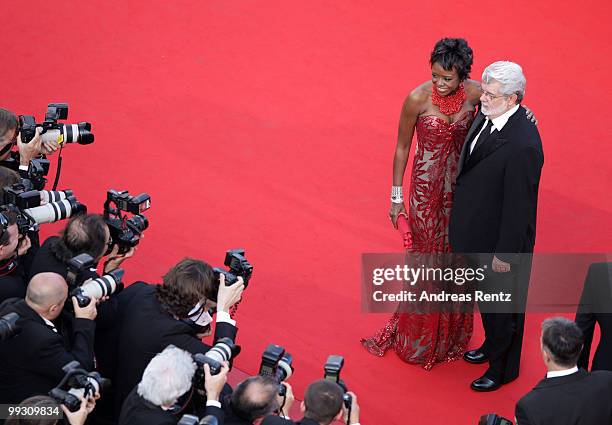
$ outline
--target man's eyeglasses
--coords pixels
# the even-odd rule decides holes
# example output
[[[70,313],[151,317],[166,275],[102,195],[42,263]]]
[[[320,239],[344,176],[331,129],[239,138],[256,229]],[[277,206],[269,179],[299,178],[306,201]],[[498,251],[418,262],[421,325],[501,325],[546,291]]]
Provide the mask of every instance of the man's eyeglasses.
[[[488,99],[491,100],[502,97],[508,97],[508,95],[500,94],[502,95],[496,95],[491,93],[484,90],[483,89],[482,96],[483,96]]]

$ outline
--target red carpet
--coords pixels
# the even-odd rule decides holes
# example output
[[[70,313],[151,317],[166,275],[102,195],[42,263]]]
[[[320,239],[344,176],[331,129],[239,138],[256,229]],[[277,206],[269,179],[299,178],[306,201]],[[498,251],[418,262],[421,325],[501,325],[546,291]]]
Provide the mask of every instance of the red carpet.
[[[391,352],[381,360],[366,353],[358,342],[383,324],[388,316],[360,313],[360,253],[398,250],[401,245],[386,216],[399,108],[408,91],[429,77],[428,56],[434,42],[444,36],[465,36],[476,53],[472,77],[478,79],[485,65],[499,59],[511,59],[524,66],[528,82],[525,103],[536,112],[545,150],[537,249],[550,252],[610,251],[612,202],[608,186],[612,178],[609,69],[610,1],[588,3],[513,1],[503,8],[463,1],[419,2],[311,1],[297,2],[214,1],[28,2],[27,10],[13,5],[10,18],[6,13],[2,41],[4,81],[0,106],[42,118],[48,101],[68,101],[71,121],[91,120],[96,137],[95,145],[66,148],[61,186],[73,189],[92,211],[101,211],[107,188],[146,191],[152,195],[151,226],[135,258],[127,264],[128,280],[158,281],[166,269],[185,255],[196,256],[219,265],[227,248],[244,246],[256,270],[239,311],[241,353],[236,366],[254,374],[262,351],[270,341],[283,345],[295,355],[294,387],[300,398],[307,383],[319,377],[328,353],[346,356],[345,381],[359,395],[363,424],[477,423],[480,414],[495,411],[513,418],[513,405],[545,373],[539,354],[539,324],[543,316],[529,316],[520,379],[493,394],[474,394],[467,385],[485,369],[460,362],[440,366],[429,372],[404,364]],[[472,342],[480,344],[480,328]]]

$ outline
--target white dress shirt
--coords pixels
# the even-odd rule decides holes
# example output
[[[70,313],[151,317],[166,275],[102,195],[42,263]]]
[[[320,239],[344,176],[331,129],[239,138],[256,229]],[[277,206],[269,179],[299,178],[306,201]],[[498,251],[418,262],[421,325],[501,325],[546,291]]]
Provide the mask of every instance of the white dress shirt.
[[[552,378],[566,376],[570,375],[574,373],[578,372],[578,368],[576,365],[575,367],[568,369],[557,371],[551,371],[547,372],[547,378]]]
[[[492,122],[491,133],[496,129],[499,131],[501,131],[508,121],[511,116],[520,108],[520,104],[515,105],[515,106],[498,117],[491,120]],[[476,137],[472,140],[470,147],[470,154],[471,154],[482,132],[488,124],[489,118],[487,117],[484,123]]]

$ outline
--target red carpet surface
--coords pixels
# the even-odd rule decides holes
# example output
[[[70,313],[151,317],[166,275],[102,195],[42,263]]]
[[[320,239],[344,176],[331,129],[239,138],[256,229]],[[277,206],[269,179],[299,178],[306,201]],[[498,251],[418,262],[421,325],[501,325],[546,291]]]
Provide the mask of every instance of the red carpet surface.
[[[69,102],[69,122],[92,121],[96,142],[90,146],[67,146],[60,187],[73,189],[92,212],[101,211],[107,188],[151,193],[150,227],[135,257],[126,265],[128,282],[141,279],[156,282],[169,267],[184,256],[195,256],[220,266],[227,248],[244,247],[256,270],[238,314],[242,352],[235,365],[250,373],[256,373],[261,353],[270,341],[284,346],[294,354],[296,371],[292,383],[300,399],[307,384],[322,375],[322,366],[329,353],[345,355],[344,381],[359,395],[363,424],[397,425],[435,423],[476,424],[481,414],[496,411],[512,419],[515,404],[545,373],[539,354],[539,325],[544,315],[528,315],[520,379],[489,395],[470,392],[469,385],[485,368],[460,362],[439,366],[428,372],[401,362],[393,352],[376,359],[360,347],[359,340],[384,324],[388,315],[367,315],[360,312],[360,254],[396,251],[402,246],[387,217],[393,153],[400,107],[409,90],[429,78],[428,56],[436,40],[447,35],[466,37],[475,53],[472,77],[478,80],[486,64],[505,58],[522,64],[528,81],[525,103],[536,112],[546,153],[540,195],[537,250],[544,252],[611,252],[612,239],[610,183],[612,176],[610,114],[610,2],[514,1],[500,8],[487,3],[460,1],[423,2],[309,1],[130,1],[46,2],[35,0],[11,7],[11,16],[5,15],[1,44],[5,61],[0,106],[42,118],[48,102]],[[478,317],[473,346],[482,342]]]

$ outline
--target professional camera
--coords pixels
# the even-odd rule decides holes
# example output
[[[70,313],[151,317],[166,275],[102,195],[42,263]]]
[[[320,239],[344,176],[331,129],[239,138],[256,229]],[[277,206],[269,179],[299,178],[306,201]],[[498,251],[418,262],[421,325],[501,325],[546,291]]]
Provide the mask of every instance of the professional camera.
[[[25,115],[19,115],[19,127],[22,143],[28,143],[36,136],[36,128],[40,126],[42,140],[46,142],[53,141],[60,145],[66,143],[91,144],[94,140],[94,136],[91,132],[91,124],[87,122],[83,122],[76,124],[64,124],[58,123],[58,120],[65,120],[68,116],[68,105],[64,103],[49,103],[43,123],[36,123],[35,116]]]
[[[21,209],[26,209],[33,208],[50,203],[57,202],[70,198],[74,198],[73,191],[68,189],[59,191],[35,190],[28,188],[28,184],[23,182],[26,180],[22,178],[22,182],[9,186],[4,187],[4,200],[3,204],[12,204]]]
[[[216,375],[222,370],[222,362],[228,362],[239,354],[241,347],[237,345],[228,337],[223,337],[218,340],[210,350],[203,354],[201,353],[197,353],[193,355],[193,359],[198,366],[194,378],[194,386],[199,389],[204,389],[204,384],[205,376],[203,366],[208,363],[211,375]]]
[[[121,291],[123,287],[122,279],[124,274],[124,269],[116,269],[100,277],[85,281],[88,277],[86,273],[94,267],[94,259],[89,255],[85,253],[74,257],[67,262],[68,271],[66,280],[71,289],[70,296],[76,297],[79,307],[86,307],[92,300],[97,300]]]
[[[347,393],[348,389],[345,383],[341,380],[340,375],[342,369],[344,365],[344,357],[337,355],[330,355],[327,360],[324,366],[324,379],[329,380],[335,382],[342,388],[344,392],[343,399],[344,405],[349,411],[349,419],[350,417],[350,411],[352,403],[352,399],[351,395]]]
[[[509,420],[495,414],[488,414],[481,416],[481,417],[478,425],[513,425],[512,421]]]
[[[245,249],[231,249],[226,252],[224,265],[230,269],[226,271],[219,268],[213,268],[217,281],[222,273],[225,277],[225,284],[229,286],[237,282],[239,276],[243,278],[245,288],[246,288],[251,277],[253,269],[253,267],[245,257]]]
[[[279,383],[285,381],[292,376],[294,369],[292,365],[292,356],[290,353],[286,352],[284,348],[278,345],[270,344],[262,354],[262,360],[260,364],[259,375],[262,376],[269,376],[276,380]]]
[[[206,416],[200,420],[197,416],[187,414],[182,416],[177,425],[218,425],[218,421],[216,417],[211,415]]]
[[[79,410],[81,402],[79,396],[86,399],[107,389],[110,385],[110,380],[103,378],[98,372],[88,372],[81,368],[80,362],[72,361],[64,366],[62,369],[66,374],[58,386],[49,392],[49,396],[65,406],[72,412]]]
[[[116,191],[111,189],[107,193],[107,199],[104,205],[104,219],[110,231],[112,242],[119,247],[119,254],[124,254],[139,243],[142,232],[148,228],[148,221],[146,216],[141,213],[150,208],[150,197],[147,193],[142,193],[136,196],[130,196],[128,191]],[[134,215],[129,219],[120,213],[123,211]],[[106,254],[109,254],[113,246],[111,246]]]
[[[21,329],[16,323],[20,317],[17,313],[12,312],[0,317],[0,341],[8,339],[14,336],[19,333]]]

